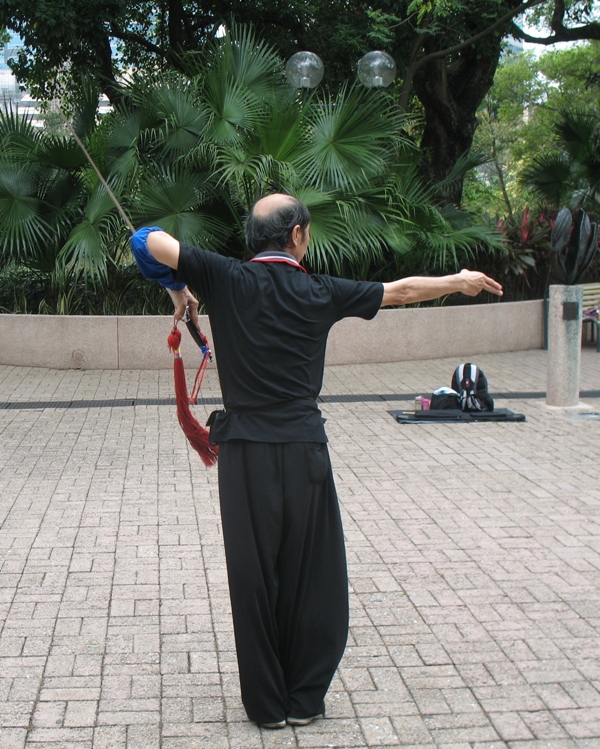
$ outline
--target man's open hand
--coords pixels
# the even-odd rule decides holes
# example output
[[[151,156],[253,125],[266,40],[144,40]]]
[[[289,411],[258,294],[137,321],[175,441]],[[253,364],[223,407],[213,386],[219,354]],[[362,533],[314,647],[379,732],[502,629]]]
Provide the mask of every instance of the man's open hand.
[[[488,291],[499,296],[503,296],[503,290],[501,284],[480,272],[463,269],[458,275],[463,285],[461,289],[462,293],[471,296],[475,296],[484,291]]]

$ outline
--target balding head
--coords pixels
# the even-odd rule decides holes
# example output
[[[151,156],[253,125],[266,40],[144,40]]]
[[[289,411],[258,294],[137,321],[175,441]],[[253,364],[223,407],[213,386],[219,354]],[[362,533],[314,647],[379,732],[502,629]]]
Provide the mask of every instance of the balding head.
[[[285,251],[290,245],[290,236],[293,230],[298,225],[304,233],[310,221],[310,215],[305,205],[295,198],[287,194],[275,193],[261,199],[254,205],[247,218],[245,227],[247,246],[253,254],[269,250]]]
[[[252,213],[258,218],[264,218],[279,210],[285,210],[286,207],[291,207],[291,205],[298,202],[296,199],[289,195],[280,193],[274,193],[266,196],[258,200],[252,208]]]

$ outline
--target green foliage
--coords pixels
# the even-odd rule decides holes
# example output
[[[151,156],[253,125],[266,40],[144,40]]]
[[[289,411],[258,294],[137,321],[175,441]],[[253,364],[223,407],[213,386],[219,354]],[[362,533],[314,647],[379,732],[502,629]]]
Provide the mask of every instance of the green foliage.
[[[557,208],[566,203],[573,208],[586,208],[593,211],[598,209],[600,198],[600,118],[596,112],[568,110],[561,113],[561,118],[553,125],[554,150],[537,155],[523,171],[522,180],[548,205]]]
[[[527,206],[521,213],[498,222],[498,228],[507,241],[507,254],[504,269],[504,275],[527,276],[530,270],[536,267],[540,260],[547,257],[550,249],[550,243],[551,223],[550,218],[545,212],[535,217]]]
[[[37,272],[23,266],[9,265],[0,270],[0,312],[9,312],[21,314],[81,314],[104,315],[167,315],[172,313],[172,305],[168,296],[155,284],[147,281],[141,276],[135,264],[128,264],[112,271],[110,285],[87,285],[83,279],[74,279],[71,274],[58,272],[51,275]]]
[[[567,23],[578,24],[584,24],[597,21],[597,12],[596,3],[592,0],[567,0],[560,3],[564,13],[564,19]],[[528,22],[533,26],[543,26],[550,27],[552,22],[552,18],[555,12],[555,3],[551,2],[542,2],[528,12],[527,15]]]
[[[597,108],[600,103],[600,82],[594,78],[594,72],[600,68],[600,42],[596,41],[574,45],[567,49],[546,51],[539,59],[537,64],[540,74],[550,85],[545,88],[547,106],[553,110],[559,110],[572,107],[580,108],[584,107]]]
[[[497,221],[507,240],[507,253],[502,261],[499,255],[487,271],[501,279],[509,293],[541,295],[551,278],[550,228],[548,222],[562,206],[584,206],[593,213],[598,211],[599,120],[597,114],[600,90],[591,73],[600,63],[600,43],[592,42],[565,49],[549,51],[537,58],[528,53],[507,56],[497,71],[494,84],[479,112],[480,125],[474,142],[491,156],[490,164],[470,175],[466,191],[467,205],[477,206],[481,216],[487,211]],[[530,213],[527,203],[537,207]]]
[[[578,284],[590,266],[598,249],[597,234],[597,224],[590,221],[584,210],[578,210],[574,218],[569,208],[562,208],[557,215],[551,236],[551,258],[554,274],[559,283],[568,284]]]
[[[411,123],[385,92],[345,85],[335,92],[302,94],[290,88],[281,73],[283,62],[266,44],[258,43],[249,29],[239,28],[234,35],[210,42],[202,56],[194,54],[180,58],[188,74],[138,74],[121,89],[120,104],[98,124],[88,95],[73,116],[76,129],[117,198],[137,225],[159,225],[184,242],[240,258],[244,257],[243,218],[257,198],[274,191],[285,191],[305,201],[311,212],[311,245],[306,259],[311,269],[361,278],[395,276],[402,267],[416,267],[422,272],[453,270],[482,250],[501,246],[495,230],[474,225],[467,213],[441,206],[441,194],[479,160],[462,160],[446,182],[435,188],[425,185],[419,172],[419,152],[404,134]],[[131,293],[123,270],[130,260],[127,231],[104,186],[70,136],[39,132],[8,113],[0,114],[0,260],[7,269],[18,264],[47,275],[48,286],[37,306],[40,311],[120,309]]]
[[[83,97],[91,80],[95,94],[102,90],[116,106],[124,95],[118,83],[129,70],[143,70],[149,75],[177,71],[193,78],[189,60],[203,55],[206,45],[214,44],[216,33],[223,25],[232,31],[236,24],[251,24],[273,52],[287,57],[302,49],[312,49],[322,57],[326,71],[324,85],[335,91],[344,83],[355,80],[357,61],[369,50],[381,48],[393,55],[398,69],[398,80],[391,89],[404,111],[424,114],[418,134],[424,151],[423,168],[432,184],[445,178],[463,152],[469,150],[476,127],[476,111],[490,87],[504,37],[522,33],[518,25],[527,15],[530,21],[551,27],[553,40],[595,38],[598,32],[591,0],[570,0],[566,3],[538,0],[526,15],[530,2],[491,0],[378,0],[369,4],[356,0],[333,3],[329,0],[240,0],[191,2],[180,0],[158,3],[142,0],[131,4],[121,0],[71,0],[66,4],[57,0],[5,0],[0,6],[0,24],[20,34],[26,44],[22,54],[10,63],[21,82],[25,82],[36,98],[47,100],[59,97],[71,107]],[[248,120],[252,104],[241,97],[241,90],[259,92],[251,78],[254,61],[244,54],[242,36],[237,32],[238,57],[249,69],[237,71],[240,90],[225,100],[211,99],[216,131],[223,140],[235,134]],[[461,183],[456,184],[453,194],[444,196],[445,202],[461,202]]]
[[[537,213],[527,206],[522,210],[516,211],[510,216],[498,220],[487,218],[490,223],[495,222],[505,241],[505,252],[485,257],[480,265],[481,269],[501,282],[503,286],[505,300],[517,300],[525,298],[541,298],[546,291],[550,278],[550,245],[551,231],[555,213],[544,211]]]
[[[478,113],[479,125],[473,144],[491,156],[489,166],[470,175],[466,190],[467,204],[500,216],[508,216],[541,198],[550,205],[557,207],[569,201],[575,189],[571,154],[562,147],[557,148],[557,128],[562,119],[565,108],[585,110],[592,113],[600,107],[600,86],[590,73],[600,65],[600,42],[591,42],[566,49],[549,51],[537,58],[529,53],[506,56],[496,72],[494,84]],[[540,183],[547,186],[541,191],[522,180],[523,173],[532,165],[536,166]],[[578,142],[587,144],[584,148],[594,148],[594,134],[589,131]]]

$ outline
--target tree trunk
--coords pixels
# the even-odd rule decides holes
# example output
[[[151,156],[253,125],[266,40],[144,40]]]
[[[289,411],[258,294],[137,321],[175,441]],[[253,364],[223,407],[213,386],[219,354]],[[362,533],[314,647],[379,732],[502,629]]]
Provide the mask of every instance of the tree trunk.
[[[110,45],[110,40],[107,34],[103,33],[98,35],[95,46],[95,50],[98,61],[98,76],[102,92],[106,95],[112,105],[116,105],[122,99],[123,95],[120,87],[115,78],[113,66],[112,52]]]
[[[501,49],[501,38],[495,36],[482,43],[462,50],[450,64],[442,58],[433,59],[424,65],[414,78],[414,89],[425,110],[425,125],[420,145],[424,155],[423,168],[428,181],[435,184],[443,180],[449,175],[460,156],[470,149],[477,124],[476,112],[492,84]],[[442,196],[446,202],[460,205],[462,193],[462,179]]]

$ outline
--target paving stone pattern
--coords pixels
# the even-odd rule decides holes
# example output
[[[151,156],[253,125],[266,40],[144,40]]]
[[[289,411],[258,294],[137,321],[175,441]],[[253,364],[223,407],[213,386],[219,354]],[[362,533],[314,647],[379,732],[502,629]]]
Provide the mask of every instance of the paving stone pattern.
[[[323,404],[345,527],[350,575],[351,626],[347,650],[327,697],[327,717],[309,726],[267,732],[248,722],[241,706],[218,509],[216,470],[207,470],[185,442],[172,407],[163,405],[73,408],[0,409],[0,749],[254,749],[355,747],[538,748],[600,748],[600,419],[547,408],[543,399],[502,399],[497,405],[527,414],[527,423],[398,425],[386,411],[410,406],[401,396],[397,401]],[[16,402],[171,397],[170,372],[53,371],[0,366],[0,402]],[[327,368],[324,394],[428,392],[448,383],[457,360]],[[476,357],[494,392],[545,391],[547,355],[542,351]],[[600,355],[590,348],[583,351],[581,390],[600,389]],[[209,372],[204,394],[219,394],[215,370]],[[589,400],[588,412],[600,411],[600,400]],[[211,408],[199,405],[195,411],[202,420]]]

